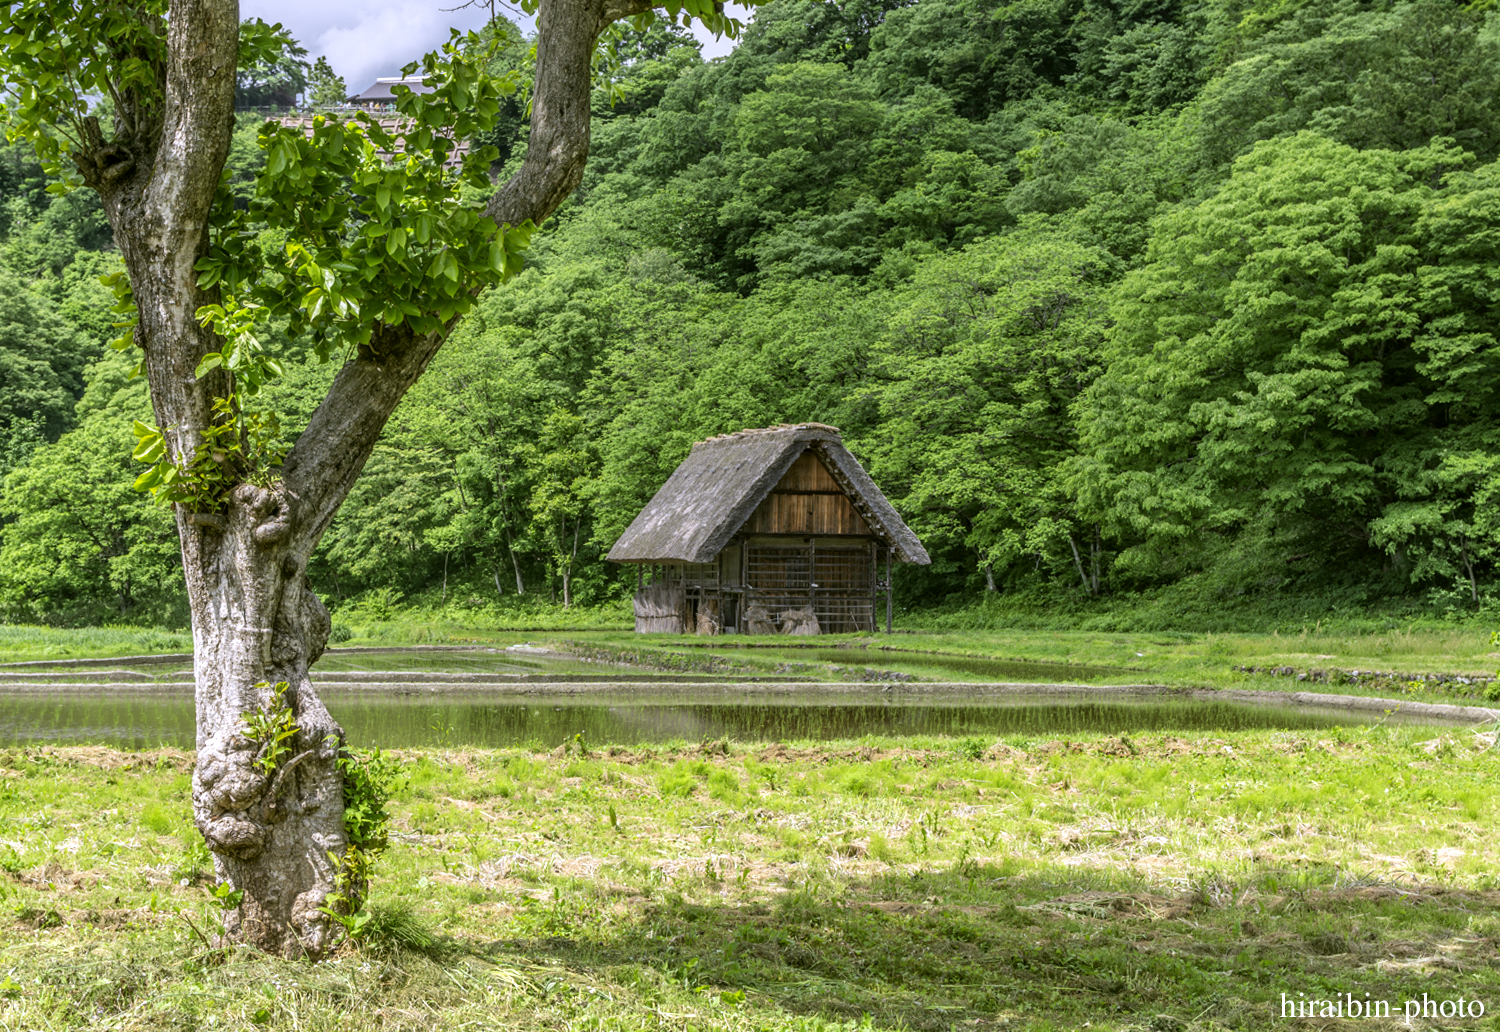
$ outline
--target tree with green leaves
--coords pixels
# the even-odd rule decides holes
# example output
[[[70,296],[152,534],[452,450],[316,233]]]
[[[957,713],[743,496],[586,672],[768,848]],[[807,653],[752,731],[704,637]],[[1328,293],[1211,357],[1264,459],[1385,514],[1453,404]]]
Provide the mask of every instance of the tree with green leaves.
[[[396,128],[367,117],[316,121],[310,133],[267,122],[259,137],[267,156],[248,209],[235,206],[222,174],[233,134],[238,68],[259,68],[283,54],[283,36],[272,26],[251,22],[242,33],[236,0],[147,0],[139,5],[23,0],[0,14],[0,67],[7,134],[29,140],[62,183],[98,192],[126,269],[116,284],[122,318],[150,388],[154,422],[136,421],[136,456],[150,465],[139,484],[173,507],[194,634],[198,757],[193,784],[194,819],[238,901],[226,918],[226,937],[281,954],[318,956],[330,948],[366,892],[367,856],[345,818],[352,768],[342,731],[316,696],[308,670],[325,648],[331,620],[305,578],[309,557],[363,468],[388,418],[482,290],[515,274],[531,231],[577,187],[588,152],[592,74],[600,34],[618,19],[651,17],[651,0],[536,0],[537,54],[527,159],[497,191],[486,175],[492,152],[475,151],[455,170],[447,165],[455,141],[488,127],[516,82],[495,78],[456,41],[420,63],[431,93],[400,92]],[[275,413],[256,400],[285,363],[306,356],[342,361],[321,402],[288,449]],[[738,28],[707,0],[669,7],[723,32]],[[293,345],[275,349],[278,326]]]
[[[242,31],[254,41],[251,52],[256,55],[249,64],[242,63],[238,70],[235,101],[237,107],[246,108],[266,107],[289,108],[296,106],[309,83],[307,53],[278,22],[267,31],[258,19],[244,21]]]
[[[597,451],[588,437],[583,419],[563,409],[554,409],[537,430],[536,441],[528,450],[535,485],[530,499],[536,538],[543,541],[550,568],[560,586],[563,609],[572,605],[572,586],[581,547],[589,545],[590,504],[598,471]]]
[[[122,355],[110,354],[91,370],[89,386],[77,407],[78,425],[49,447],[36,448],[16,462],[0,489],[0,544],[0,611],[11,621],[85,622],[151,622],[174,627],[185,617],[185,599],[179,569],[179,549],[171,515],[132,488],[131,422],[150,415],[145,382],[130,377],[132,363]]]
[[[1007,569],[1015,565],[1075,568],[1088,594],[1100,592],[1100,535],[1073,507],[1065,471],[1078,449],[1071,408],[1098,374],[1107,254],[1030,226],[1010,236],[985,241],[926,263],[896,296],[895,309],[876,349],[876,383],[867,389],[881,407],[880,423],[857,442],[870,452],[871,470],[927,541],[950,553],[956,544],[968,555],[968,573],[981,573],[991,591]]]
[[[71,422],[74,402],[83,392],[83,369],[98,353],[100,346],[90,342],[58,314],[54,306],[25,287],[17,278],[0,269],[0,429],[9,428],[19,420],[39,419],[46,437],[56,439]]]
[[[1254,146],[1215,196],[1161,218],[1142,267],[1126,276],[1114,293],[1104,371],[1079,404],[1083,448],[1071,474],[1080,505],[1128,544],[1121,567],[1147,576],[1228,539],[1258,540],[1260,580],[1289,580],[1307,560],[1369,568],[1372,557],[1387,553],[1395,571],[1417,580],[1450,579],[1477,601],[1476,568],[1500,549],[1488,503],[1497,490],[1495,401],[1500,382],[1494,264],[1500,203],[1496,169],[1444,139],[1411,151],[1359,150],[1308,131]]]
[[[307,82],[307,101],[309,106],[317,110],[343,106],[349,97],[344,78],[335,74],[325,56],[319,56],[314,63]]]
[[[1245,54],[1205,89],[1190,113],[1197,148],[1209,167],[1221,167],[1259,141],[1307,129],[1359,148],[1399,150],[1423,147],[1435,137],[1448,137],[1488,161],[1500,151],[1500,41],[1491,4],[1478,3],[1411,2],[1374,5],[1354,0],[1299,5],[1245,47]]]

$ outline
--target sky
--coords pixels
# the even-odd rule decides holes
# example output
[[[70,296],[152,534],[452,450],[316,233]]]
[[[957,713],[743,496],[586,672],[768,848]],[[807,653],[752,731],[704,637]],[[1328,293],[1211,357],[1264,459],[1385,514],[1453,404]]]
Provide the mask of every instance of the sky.
[[[461,8],[462,0],[363,0],[355,4],[335,4],[314,0],[241,0],[241,17],[282,23],[307,50],[309,62],[325,55],[336,74],[342,76],[351,94],[362,92],[378,77],[399,75],[402,66],[447,41],[450,27],[466,30],[480,28],[489,18],[489,3]],[[733,44],[727,40],[715,40],[697,25],[696,33],[703,42],[705,59],[728,53]],[[529,33],[534,22],[515,8],[496,0],[495,13],[507,15]],[[747,22],[748,12],[730,3],[729,14]]]

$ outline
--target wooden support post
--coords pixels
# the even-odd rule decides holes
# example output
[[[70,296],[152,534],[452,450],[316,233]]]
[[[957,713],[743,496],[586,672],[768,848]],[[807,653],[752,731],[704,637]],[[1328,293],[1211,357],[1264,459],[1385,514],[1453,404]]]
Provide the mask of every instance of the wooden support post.
[[[878,629],[877,618],[878,592],[878,545],[873,541],[869,541],[869,547],[870,606],[870,625],[869,630],[873,635]]]
[[[813,613],[816,620],[816,614],[815,547],[815,539],[809,538],[808,553],[808,598],[809,608]],[[820,634],[822,631],[821,621],[819,622]]]
[[[891,550],[887,548],[887,586],[886,609],[886,633],[890,634],[892,630],[893,606],[893,584]]]

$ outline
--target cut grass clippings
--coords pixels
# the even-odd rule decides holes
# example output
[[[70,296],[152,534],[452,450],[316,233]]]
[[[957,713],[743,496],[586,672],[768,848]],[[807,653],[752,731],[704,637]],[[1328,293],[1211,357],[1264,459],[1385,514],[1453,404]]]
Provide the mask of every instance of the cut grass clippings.
[[[190,755],[170,750],[131,754],[95,747],[0,752],[0,1029],[556,1029],[1093,1028],[1114,1029],[1495,1027],[1491,1019],[1400,1023],[1402,1000],[1477,1000],[1500,1012],[1500,879],[1494,734],[1386,726],[1364,729],[1049,739],[878,739],[811,745],[712,743],[657,748],[458,751],[411,755],[411,782],[394,804],[397,834],[375,880],[372,931],[364,943],[318,965],[206,950],[198,934],[215,923],[208,858],[189,821]],[[1294,1020],[1280,1017],[1281,993],[1295,1000],[1348,994],[1392,1001],[1397,1020]]]

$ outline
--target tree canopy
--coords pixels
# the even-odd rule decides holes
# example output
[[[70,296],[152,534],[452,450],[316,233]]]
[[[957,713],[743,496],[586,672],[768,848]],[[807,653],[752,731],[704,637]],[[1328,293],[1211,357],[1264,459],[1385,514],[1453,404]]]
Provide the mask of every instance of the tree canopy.
[[[1496,97],[1500,97],[1500,14],[1483,4],[1346,0],[1326,4],[1067,0],[935,0],[792,4],[765,4],[732,54],[707,62],[692,39],[664,24],[622,28],[596,78],[589,166],[516,277],[476,298],[467,320],[402,405],[308,568],[340,620],[393,599],[477,613],[552,600],[601,604],[631,588],[600,556],[698,438],[785,420],[834,423],[935,556],[933,568],[902,580],[910,603],[973,598],[991,588],[1055,599],[1181,586],[1212,601],[1271,595],[1404,598],[1433,605],[1483,605],[1496,580],[1494,330],[1500,312]],[[98,208],[49,193],[37,162],[13,146],[0,162],[5,264],[29,294],[27,317],[59,328],[27,367],[50,408],[13,406],[24,420],[43,412],[45,431],[15,462],[43,463],[81,418],[73,409],[109,329],[72,297],[114,262]],[[471,135],[496,149],[491,173],[509,176],[534,146],[524,99],[507,94]],[[261,247],[256,222],[281,201],[255,190],[254,130],[242,128],[230,171],[244,213],[235,249]],[[60,620],[119,611],[105,586],[79,584],[66,604],[39,590],[25,612]],[[317,366],[267,384],[275,404],[310,413]],[[525,74],[529,43],[502,23],[491,67]],[[319,347],[322,314],[277,329],[294,349]],[[396,192],[379,246],[414,247]],[[357,286],[357,300],[405,296],[384,279]]]

